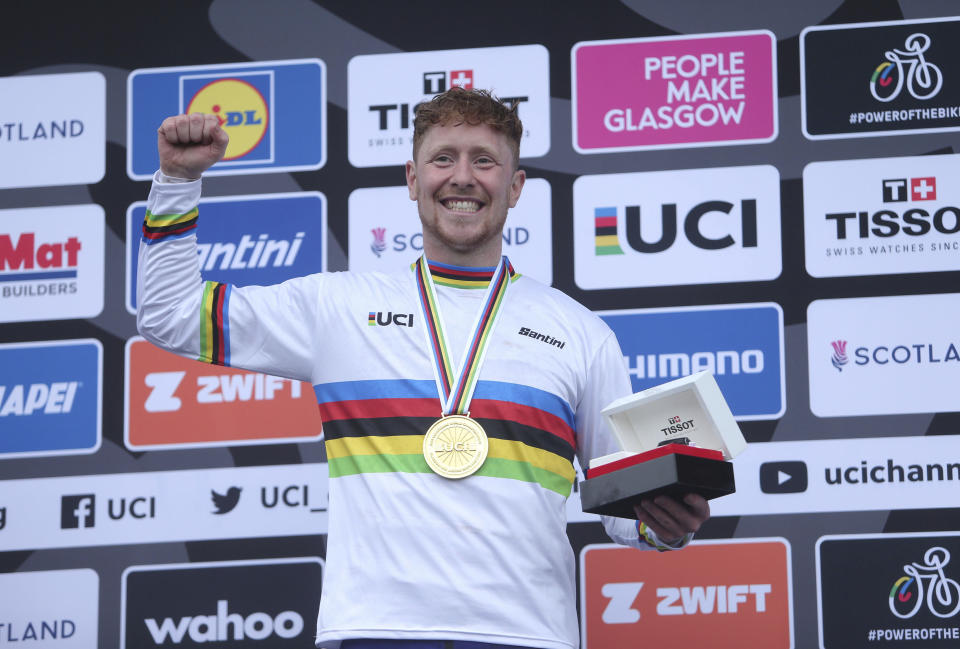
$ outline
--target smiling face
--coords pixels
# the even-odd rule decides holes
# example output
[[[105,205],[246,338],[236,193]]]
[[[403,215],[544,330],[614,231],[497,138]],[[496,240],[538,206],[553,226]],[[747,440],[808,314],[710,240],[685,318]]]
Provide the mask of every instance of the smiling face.
[[[514,153],[506,136],[485,124],[460,123],[436,124],[428,129],[416,152],[416,160],[406,162],[406,175],[410,199],[418,202],[418,209],[423,229],[424,252],[429,260],[461,266],[494,266],[499,262],[502,245],[502,232],[508,209],[516,206],[525,180],[525,173],[515,168]]]

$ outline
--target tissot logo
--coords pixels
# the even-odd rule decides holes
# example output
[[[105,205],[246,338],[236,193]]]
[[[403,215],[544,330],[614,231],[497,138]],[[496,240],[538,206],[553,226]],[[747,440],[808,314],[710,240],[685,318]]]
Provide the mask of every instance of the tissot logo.
[[[821,162],[810,163],[804,170],[804,228],[806,264],[808,272],[815,277],[945,271],[960,269],[960,192],[944,180],[960,173],[960,155],[950,155]]]
[[[808,483],[807,466],[803,461],[779,461],[775,462],[766,462],[761,464],[759,472],[759,484],[762,492],[772,494],[797,493],[806,491]]]
[[[311,647],[313,634],[306,621],[314,619],[319,602],[322,563],[316,557],[272,560],[133,567],[124,572],[121,647],[125,649],[168,646],[191,647]],[[157,598],[157,592],[177,593],[175,598]],[[249,588],[250,583],[258,583],[258,588]]]
[[[66,495],[61,497],[61,529],[91,528],[95,526],[95,508],[96,498],[94,494],[83,494],[81,495]]]
[[[924,20],[808,27],[800,35],[802,121],[804,134],[811,139],[870,136],[891,133],[952,131],[959,129],[957,119],[960,115],[960,86],[954,81],[960,46],[957,41],[960,25],[956,17]]]
[[[697,429],[693,419],[683,421],[681,417],[670,417],[668,420],[668,425],[660,429],[664,436],[669,436],[693,429]]]
[[[836,535],[821,537],[816,545],[819,626],[821,633],[821,646],[827,649],[867,648],[877,646],[915,646],[927,649],[944,649],[956,647],[960,638],[960,589],[958,563],[960,555],[960,537],[954,532],[908,534]]]
[[[453,87],[494,89],[497,95],[509,105],[517,107],[525,129],[521,145],[521,156],[542,156],[549,148],[549,79],[547,50],[539,44],[518,46],[355,56],[348,62],[348,157],[354,166],[363,167],[402,164],[409,158],[412,145],[412,128],[414,113],[419,104]]]
[[[592,289],[775,279],[781,272],[779,200],[779,175],[772,166],[580,176],[574,183],[574,241],[575,281],[581,288]]]
[[[211,493],[211,499],[215,508],[213,513],[219,515],[228,513],[235,508],[239,501],[242,490],[240,487],[231,486],[222,494],[212,490]]]

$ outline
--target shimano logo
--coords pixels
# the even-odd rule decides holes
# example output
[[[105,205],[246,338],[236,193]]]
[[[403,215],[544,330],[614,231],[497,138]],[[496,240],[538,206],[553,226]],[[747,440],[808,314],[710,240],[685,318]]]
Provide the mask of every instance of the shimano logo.
[[[0,417],[11,416],[28,416],[34,413],[53,414],[65,414],[71,412],[79,384],[78,380],[69,382],[35,383],[27,385],[19,384],[10,386],[0,385]]]
[[[242,235],[238,243],[226,242],[218,242],[211,244],[198,244],[201,270],[219,270],[276,267],[288,267],[293,265],[305,236],[305,232],[298,232],[292,241],[281,239],[275,240],[269,239],[267,234],[261,234],[255,239],[246,234]]]
[[[708,371],[716,375],[758,374],[764,371],[764,351],[757,349],[740,351],[733,350],[696,352],[692,354],[682,353],[668,353],[625,356],[628,372],[640,379],[651,378],[677,378],[701,371]]]
[[[175,620],[169,616],[158,622],[155,618],[147,618],[143,620],[155,644],[159,646],[169,642],[180,645],[186,638],[195,643],[228,642],[247,640],[265,640],[274,635],[286,639],[294,638],[300,634],[304,627],[303,618],[296,612],[291,610],[283,611],[273,617],[264,612],[253,612],[246,616],[235,613],[228,613],[228,600],[218,600],[216,615],[185,616]]]
[[[565,347],[565,342],[548,335],[534,331],[526,327],[521,327],[518,332],[518,335],[530,337],[555,347],[562,349]]]

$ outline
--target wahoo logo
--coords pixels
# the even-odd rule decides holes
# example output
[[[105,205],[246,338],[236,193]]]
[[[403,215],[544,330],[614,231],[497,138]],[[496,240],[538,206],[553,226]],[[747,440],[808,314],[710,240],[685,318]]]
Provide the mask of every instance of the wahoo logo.
[[[387,247],[385,239],[385,228],[381,227],[376,227],[371,230],[374,238],[370,247],[373,253],[379,258],[385,252]]]
[[[0,432],[0,457],[90,453],[99,449],[101,437],[102,349],[99,341],[91,339],[35,343],[0,344]]]
[[[326,198],[318,192],[285,193],[202,199],[198,207],[198,257],[202,279],[238,286],[278,284],[293,278],[326,271]],[[137,202],[129,207],[127,213],[127,311],[136,314],[136,278],[139,261],[140,228],[146,213],[146,202]],[[283,214],[283,219],[267,218],[272,214]]]
[[[318,607],[322,580],[322,561],[314,556],[296,558],[138,566],[127,568],[122,577],[121,649],[141,649],[145,647],[266,647],[280,649],[313,646],[312,631],[305,622],[314,618]],[[156,592],[177,592],[177,598],[157,598]],[[257,583],[259,588],[248,588],[251,583]]]
[[[128,340],[126,349],[125,440],[130,450],[160,449],[310,441],[320,438],[321,426],[314,396],[310,387],[299,381],[226,367],[211,366],[165,352],[139,337]]]
[[[395,325],[412,328],[414,325],[414,313],[400,314],[395,314],[392,312],[369,312],[367,321],[369,326],[384,326]]]
[[[831,342],[834,352],[831,358],[832,365],[839,371],[842,371],[843,366],[847,364],[849,360],[846,353],[847,340],[837,340]]]
[[[200,259],[200,266],[202,271],[272,267],[292,267],[305,237],[305,232],[297,232],[292,240],[282,239],[270,239],[268,234],[260,234],[255,241],[247,234],[242,235],[239,242],[198,243],[197,247]]]
[[[82,246],[78,237],[71,236],[62,241],[37,243],[35,232],[22,232],[16,239],[15,244],[10,234],[0,234],[0,282],[73,278],[77,278],[78,256]],[[2,271],[22,271],[8,274]]]
[[[596,255],[601,255],[624,254],[619,242],[617,227],[617,212],[616,207],[599,207],[594,209],[595,219],[595,249]]]

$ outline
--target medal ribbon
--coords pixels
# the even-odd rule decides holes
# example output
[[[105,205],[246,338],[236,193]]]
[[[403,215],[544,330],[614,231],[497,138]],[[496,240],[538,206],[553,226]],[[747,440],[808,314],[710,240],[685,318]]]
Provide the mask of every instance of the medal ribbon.
[[[473,326],[473,333],[468,339],[459,370],[456,374],[452,371],[452,365],[447,345],[435,287],[426,259],[422,255],[415,264],[414,271],[422,314],[425,322],[428,345],[433,353],[435,377],[444,415],[456,414],[469,415],[468,409],[478,379],[481,366],[510,282],[511,268],[507,257],[503,256],[493,275]]]

